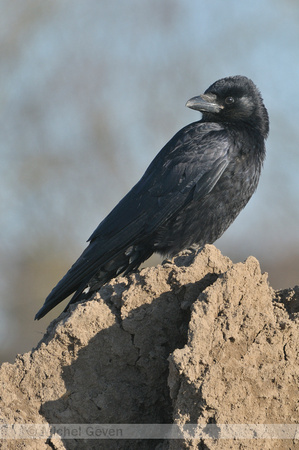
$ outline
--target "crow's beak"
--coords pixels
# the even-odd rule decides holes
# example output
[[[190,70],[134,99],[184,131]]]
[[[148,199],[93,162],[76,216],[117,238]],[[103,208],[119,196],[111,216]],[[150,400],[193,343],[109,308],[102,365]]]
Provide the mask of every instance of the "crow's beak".
[[[216,95],[212,94],[203,94],[192,98],[188,100],[185,106],[192,109],[197,110],[201,112],[215,113],[219,113],[222,108],[223,110],[223,106],[218,104]]]

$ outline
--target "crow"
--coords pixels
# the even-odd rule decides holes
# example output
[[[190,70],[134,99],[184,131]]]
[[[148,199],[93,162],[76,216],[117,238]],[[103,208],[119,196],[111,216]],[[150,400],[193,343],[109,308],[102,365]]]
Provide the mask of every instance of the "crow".
[[[253,82],[245,76],[231,76],[216,81],[201,95],[194,97],[187,101],[186,106],[202,113],[202,119],[186,126],[176,133],[157,155],[149,166],[140,180],[99,225],[88,240],[89,244],[82,254],[48,296],[34,319],[40,319],[65,298],[74,293],[68,305],[79,300],[82,293],[90,289],[91,281],[95,276],[99,287],[120,274],[126,275],[138,268],[141,263],[155,253],[170,257],[182,250],[191,247],[201,247],[218,239],[234,220],[250,199],[257,187],[265,155],[265,143],[269,130],[269,119],[261,94]]]

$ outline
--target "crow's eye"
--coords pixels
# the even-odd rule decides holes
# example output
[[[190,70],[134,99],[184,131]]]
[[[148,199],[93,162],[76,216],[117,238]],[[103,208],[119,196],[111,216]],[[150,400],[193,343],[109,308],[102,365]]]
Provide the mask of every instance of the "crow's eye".
[[[234,103],[234,98],[232,97],[228,97],[225,99],[225,103],[227,104],[231,104]]]

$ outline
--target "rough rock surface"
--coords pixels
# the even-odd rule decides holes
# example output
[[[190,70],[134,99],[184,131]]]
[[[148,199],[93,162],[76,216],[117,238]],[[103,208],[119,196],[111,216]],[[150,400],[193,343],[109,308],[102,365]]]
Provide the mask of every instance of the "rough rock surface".
[[[105,286],[88,302],[76,305],[51,323],[44,338],[32,352],[18,356],[14,364],[4,363],[0,369],[0,423],[109,423],[244,424],[295,424],[299,422],[298,388],[299,384],[299,286],[292,289],[276,292],[268,285],[266,274],[262,274],[257,260],[250,256],[244,263],[234,264],[213,246],[207,246],[200,252],[186,251],[161,266],[144,269],[125,278],[119,277]],[[155,441],[119,440],[42,440],[2,441],[2,448],[15,449],[76,449],[167,449],[221,449],[294,449],[299,447],[299,440],[228,440],[218,439],[189,440],[187,434],[184,440]]]

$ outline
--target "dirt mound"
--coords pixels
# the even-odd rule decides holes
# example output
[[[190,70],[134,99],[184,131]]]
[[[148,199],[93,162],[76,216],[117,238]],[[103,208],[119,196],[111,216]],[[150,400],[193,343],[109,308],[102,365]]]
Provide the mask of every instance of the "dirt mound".
[[[299,367],[298,343],[299,303],[299,288],[276,292],[268,284],[266,275],[261,273],[258,261],[251,257],[244,263],[234,264],[213,246],[207,246],[200,252],[186,251],[161,266],[144,269],[125,278],[121,276],[105,286],[88,302],[74,306],[72,310],[51,323],[44,338],[32,352],[18,356],[14,364],[4,363],[0,369],[0,423],[111,424],[156,424],[161,423],[190,424],[297,424],[299,419],[298,401]],[[78,448],[129,449],[236,448],[287,449],[296,447],[296,440],[233,440],[213,439],[192,440],[186,435],[184,440],[90,440],[64,439],[3,441],[3,448],[72,449]]]

